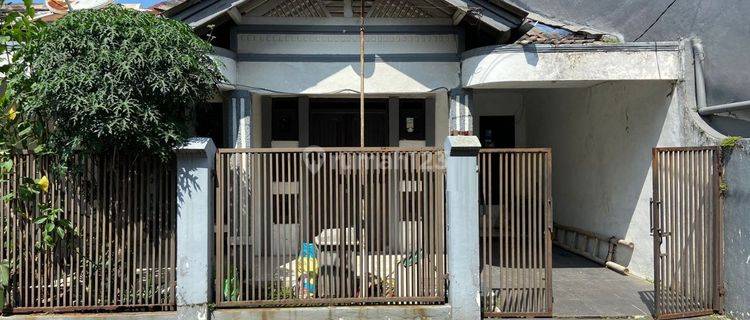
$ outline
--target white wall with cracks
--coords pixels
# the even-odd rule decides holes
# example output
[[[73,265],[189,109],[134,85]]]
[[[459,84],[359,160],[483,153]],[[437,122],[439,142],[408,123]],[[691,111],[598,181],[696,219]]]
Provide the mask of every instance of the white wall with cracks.
[[[633,241],[636,247],[631,251],[625,247],[619,247],[617,253],[618,262],[628,266],[633,273],[645,278],[653,278],[652,239],[650,235],[650,198],[652,194],[651,165],[651,149],[655,146],[669,146],[680,145],[679,126],[679,105],[673,95],[674,83],[665,81],[641,81],[637,82],[609,82],[586,88],[546,89],[529,90],[523,94],[527,117],[527,144],[531,147],[551,147],[553,154],[553,192],[554,220],[561,224]]]

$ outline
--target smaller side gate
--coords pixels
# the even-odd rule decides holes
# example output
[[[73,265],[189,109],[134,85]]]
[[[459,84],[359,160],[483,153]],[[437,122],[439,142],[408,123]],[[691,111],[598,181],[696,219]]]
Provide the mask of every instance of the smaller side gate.
[[[671,319],[712,314],[716,311],[722,310],[723,256],[723,225],[720,190],[721,172],[721,149],[717,147],[675,147],[675,148],[653,148],[653,168],[652,231],[654,246],[655,318],[660,319]]]
[[[552,317],[552,244],[551,149],[539,149],[481,149],[478,158],[479,171],[480,257],[480,279],[483,317]]]

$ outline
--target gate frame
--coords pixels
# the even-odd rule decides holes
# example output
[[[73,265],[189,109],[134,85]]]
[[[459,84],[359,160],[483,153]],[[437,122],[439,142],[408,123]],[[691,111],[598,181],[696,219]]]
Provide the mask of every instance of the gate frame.
[[[724,173],[722,148],[718,146],[697,146],[693,147],[652,147],[652,197],[650,203],[651,224],[650,228],[653,240],[654,286],[654,318],[658,320],[675,319],[689,317],[693,317],[724,313],[724,256],[723,252],[724,246],[723,198],[720,188]],[[714,151],[712,177],[716,178],[713,184],[713,200],[715,204],[713,215],[714,221],[713,229],[714,235],[713,248],[713,266],[714,280],[712,284],[713,298],[713,309],[707,310],[677,313],[659,314],[661,278],[660,273],[661,246],[664,238],[661,227],[661,215],[663,208],[661,199],[659,198],[660,182],[658,178],[659,166],[659,152],[674,151],[678,152],[691,151]]]

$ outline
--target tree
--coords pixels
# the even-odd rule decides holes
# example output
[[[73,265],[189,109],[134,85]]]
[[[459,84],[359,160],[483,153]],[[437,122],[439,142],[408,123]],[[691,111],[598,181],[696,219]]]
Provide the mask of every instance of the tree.
[[[75,152],[95,153],[119,151],[134,154],[158,155],[163,158],[170,156],[174,147],[185,141],[190,107],[210,97],[221,79],[217,65],[209,56],[213,49],[211,45],[195,35],[190,27],[180,22],[113,5],[101,10],[83,10],[70,13],[63,18],[45,27],[18,52],[28,61],[27,65],[16,65],[31,72],[14,72],[8,82],[9,91],[18,105],[20,114],[32,114],[43,120],[47,135],[45,139],[47,149],[64,158]]]
[[[40,200],[39,194],[48,192],[48,188],[66,175],[65,170],[74,153],[124,152],[133,155],[170,157],[173,148],[185,141],[189,107],[204,100],[214,92],[216,83],[222,80],[217,66],[209,56],[212,51],[211,45],[197,37],[187,25],[114,5],[102,10],[76,11],[49,25],[35,20],[31,0],[24,0],[26,11],[5,13],[0,28],[0,42],[4,47],[0,72],[5,90],[0,95],[0,178],[0,183],[12,178],[14,188],[1,195],[4,202],[10,202],[16,216],[39,228],[42,236],[38,244],[40,250],[53,250],[58,241],[76,234],[75,225],[62,217],[62,210]],[[14,172],[14,160],[23,152],[50,157],[57,162],[55,171],[27,177],[20,172]],[[0,309],[7,305],[6,293],[10,291],[18,261],[0,260]],[[11,250],[12,243],[4,241],[5,250]],[[8,228],[2,228],[3,238],[7,238]]]

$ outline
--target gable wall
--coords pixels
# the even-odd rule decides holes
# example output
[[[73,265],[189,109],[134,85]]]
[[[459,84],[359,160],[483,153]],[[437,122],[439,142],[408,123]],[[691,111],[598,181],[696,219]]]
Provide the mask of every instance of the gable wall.
[[[356,19],[318,18],[291,19],[287,18],[247,18],[243,21],[256,23],[235,27],[232,33],[233,42],[232,48],[237,54],[236,84],[240,86],[269,89],[291,94],[349,94],[359,90],[359,37]],[[451,89],[459,85],[459,68],[458,55],[462,40],[461,33],[444,20],[425,19],[434,24],[425,25],[423,21],[408,19],[368,19],[366,42],[366,92],[372,94],[423,93],[442,87]]]

